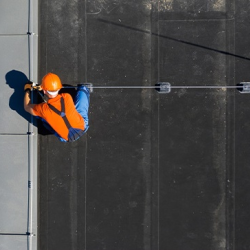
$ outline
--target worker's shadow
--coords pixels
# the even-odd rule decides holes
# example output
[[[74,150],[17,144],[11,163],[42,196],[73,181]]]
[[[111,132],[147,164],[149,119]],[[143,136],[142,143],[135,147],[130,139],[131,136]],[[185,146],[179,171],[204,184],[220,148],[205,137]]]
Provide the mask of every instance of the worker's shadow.
[[[29,122],[31,122],[31,118],[32,116],[27,112],[24,109],[23,100],[24,102],[24,86],[29,80],[25,74],[21,72],[16,70],[12,70],[7,73],[5,77],[6,79],[6,84],[8,84],[10,88],[14,89],[14,93],[12,95],[9,100],[9,107],[13,110],[14,110],[21,116]],[[33,122],[34,126],[38,127],[38,133],[42,135],[46,135],[51,134],[42,124],[42,122],[38,119],[33,119]],[[33,92],[33,103],[40,103],[43,101],[39,95],[35,92]]]
[[[9,100],[9,107],[13,110],[14,110],[21,116],[29,122],[31,122],[31,115],[27,112],[24,109],[23,101],[24,99],[24,86],[29,80],[25,74],[21,72],[16,70],[12,70],[7,73],[5,77],[6,79],[6,84],[8,84],[10,88],[14,89],[14,93],[12,95]],[[38,127],[38,133],[41,135],[47,135],[52,133],[44,127],[43,124],[40,119],[34,119],[34,125]],[[74,89],[62,89],[61,88],[60,93],[67,93],[71,94],[72,98],[74,99],[76,92]],[[38,92],[34,92],[33,97],[33,103],[39,103],[43,102],[42,98],[36,93]]]
[[[31,115],[24,110],[23,99],[24,101],[24,86],[29,80],[25,74],[19,71],[15,70],[12,70],[8,72],[5,77],[6,81],[6,84],[9,85],[10,88],[14,89],[14,93],[12,95],[9,100],[9,107],[13,110],[14,110],[21,116],[29,122],[31,122]]]

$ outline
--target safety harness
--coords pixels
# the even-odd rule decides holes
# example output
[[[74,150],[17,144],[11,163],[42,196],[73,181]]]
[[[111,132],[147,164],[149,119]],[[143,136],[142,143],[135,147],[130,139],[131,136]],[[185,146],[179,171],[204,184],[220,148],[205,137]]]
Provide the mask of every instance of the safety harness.
[[[70,124],[66,116],[65,109],[65,105],[63,97],[60,98],[61,107],[61,111],[57,109],[52,105],[48,103],[49,108],[61,117],[62,117],[63,120],[69,131],[68,138],[68,140],[69,142],[74,141],[78,139],[84,134],[84,130],[73,128]]]

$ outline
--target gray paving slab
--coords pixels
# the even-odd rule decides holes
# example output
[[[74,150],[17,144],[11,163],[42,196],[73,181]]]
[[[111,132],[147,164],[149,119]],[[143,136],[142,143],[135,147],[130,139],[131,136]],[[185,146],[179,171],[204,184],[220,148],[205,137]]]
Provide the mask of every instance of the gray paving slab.
[[[11,35],[16,34],[20,35],[21,34],[27,34],[28,30],[29,14],[29,3],[34,1],[24,0],[17,1],[13,0],[2,0],[0,4],[0,8],[1,12],[0,21],[1,25],[0,30],[0,34],[7,34]]]
[[[1,222],[0,227],[0,233],[13,233],[26,234],[27,230],[28,216],[28,149],[28,143],[27,136],[11,136],[7,135],[5,136],[1,135],[0,145],[1,157],[1,179],[0,186],[1,194],[0,192],[2,204],[0,210],[0,218]]]
[[[30,121],[30,115],[24,111],[23,104],[23,87],[29,77],[29,58],[28,35],[18,36],[14,38],[13,36],[0,36],[0,52],[2,56],[1,59],[2,62],[0,70],[1,88],[1,99],[0,103],[1,105],[0,114],[2,118],[2,121],[0,125],[0,133],[26,134],[28,130],[28,121]]]
[[[13,236],[15,235],[10,236],[0,235],[0,249],[13,249],[20,250],[33,249],[28,247],[31,247],[28,236],[23,236],[25,235],[20,236],[17,235]]]
[[[0,249],[37,249],[37,217],[37,142],[36,127],[32,126],[33,121],[28,113],[23,110],[23,87],[27,80],[37,80],[37,64],[38,44],[37,40],[38,26],[38,1],[30,1],[26,0],[16,1],[7,1],[3,0],[0,4],[1,21],[0,34],[0,43],[1,65],[0,69],[1,101],[0,148],[1,162],[0,169],[1,175],[0,194],[2,203],[0,211]],[[26,132],[35,132],[30,135]]]

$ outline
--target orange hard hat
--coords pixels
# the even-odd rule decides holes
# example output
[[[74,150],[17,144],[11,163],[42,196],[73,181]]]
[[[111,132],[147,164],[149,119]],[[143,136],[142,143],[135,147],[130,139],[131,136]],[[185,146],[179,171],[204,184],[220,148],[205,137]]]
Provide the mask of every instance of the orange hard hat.
[[[61,89],[62,88],[62,84],[60,79],[57,75],[52,73],[49,73],[45,75],[42,80],[41,87],[42,89],[47,91],[51,91],[53,92]]]

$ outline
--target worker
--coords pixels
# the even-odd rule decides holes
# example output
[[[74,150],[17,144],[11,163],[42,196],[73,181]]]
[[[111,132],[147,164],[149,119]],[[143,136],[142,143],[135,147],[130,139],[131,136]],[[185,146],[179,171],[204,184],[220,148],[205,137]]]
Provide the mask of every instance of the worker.
[[[60,79],[57,75],[52,73],[48,73],[43,77],[41,85],[39,85],[38,89],[44,92],[44,97],[48,100],[39,104],[32,104],[30,95],[33,88],[33,84],[29,83],[25,84],[24,89],[25,93],[24,98],[24,109],[32,115],[36,117],[41,119],[45,127],[50,131],[56,136],[63,142],[69,142],[74,141],[80,138],[88,129],[89,90],[86,86],[82,85],[78,85],[75,99],[74,103],[70,94],[66,93],[59,93],[60,89],[62,88],[62,84]]]

